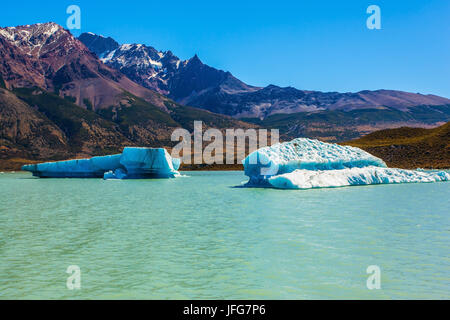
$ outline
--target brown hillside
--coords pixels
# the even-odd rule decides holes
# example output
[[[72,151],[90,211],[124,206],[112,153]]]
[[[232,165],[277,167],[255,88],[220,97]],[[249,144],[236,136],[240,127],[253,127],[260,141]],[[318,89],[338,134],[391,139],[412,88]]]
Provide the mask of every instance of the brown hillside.
[[[450,168],[450,122],[439,127],[431,129],[415,128],[404,127],[396,129],[389,129],[377,131],[367,135],[361,138],[349,141],[341,144],[358,147],[374,155],[383,159],[389,166],[403,168]]]

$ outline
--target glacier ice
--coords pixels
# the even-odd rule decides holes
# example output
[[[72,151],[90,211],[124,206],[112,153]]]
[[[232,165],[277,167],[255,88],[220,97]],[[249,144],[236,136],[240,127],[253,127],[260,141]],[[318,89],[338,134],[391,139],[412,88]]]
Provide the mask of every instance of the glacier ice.
[[[268,147],[261,148],[255,151],[243,160],[244,172],[249,178],[247,187],[268,187],[286,189],[304,189],[326,187],[333,187],[357,185],[415,182],[425,182],[446,181],[450,180],[450,174],[445,172],[431,172],[390,168],[380,159],[356,147],[342,146],[304,138],[298,138],[289,142],[281,143]]]
[[[303,189],[327,187],[336,187],[356,185],[384,184],[395,183],[431,182],[446,181],[450,181],[450,174],[444,171],[430,172],[389,168],[385,168],[370,166],[369,167],[359,168],[356,167],[337,170],[296,170],[290,173],[273,176],[268,179],[268,183],[275,188],[286,189]]]
[[[122,179],[145,178],[169,178],[179,176],[178,170],[180,165],[180,159],[172,158],[164,148],[148,148],[126,147],[121,154],[95,157],[87,159],[82,159],[35,164],[22,166],[22,170],[32,172],[34,176],[45,178],[97,178],[102,177],[106,179]]]
[[[386,167],[386,164],[380,159],[358,148],[326,143],[316,140],[304,138],[298,138],[289,142],[281,143],[268,147],[261,148],[255,151],[243,160],[245,174],[254,179],[260,179],[264,177],[292,172],[297,169],[318,170],[343,169],[346,168],[372,166]]]
[[[172,158],[164,148],[128,148],[130,147],[124,149],[120,159],[121,166],[104,176],[105,179],[143,178],[147,177],[152,178],[165,178],[174,177],[179,175],[178,171],[180,164],[180,159]]]
[[[22,170],[32,172],[34,176],[46,178],[95,178],[102,177],[105,171],[113,170],[120,166],[120,154],[118,155],[114,155],[95,157],[88,159],[80,159],[36,164],[26,165],[22,167]]]

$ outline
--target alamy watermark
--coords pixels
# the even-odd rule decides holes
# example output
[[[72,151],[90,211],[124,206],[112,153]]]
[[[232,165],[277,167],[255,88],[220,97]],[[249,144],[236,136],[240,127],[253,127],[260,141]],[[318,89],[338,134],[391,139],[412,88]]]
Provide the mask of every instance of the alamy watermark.
[[[66,12],[66,13],[71,15],[67,18],[66,24],[67,28],[67,29],[72,30],[76,29],[79,30],[81,29],[81,10],[79,6],[77,5],[71,5],[67,7]]]
[[[381,10],[379,6],[377,5],[371,5],[367,8],[366,12],[367,14],[371,14],[367,19],[366,21],[366,25],[368,29],[372,30],[377,29],[377,30],[381,29]]]
[[[71,265],[67,268],[66,273],[70,274],[66,281],[66,285],[67,289],[72,290],[77,289],[81,289],[81,270],[79,266],[75,265]]]
[[[370,274],[366,282],[366,285],[369,290],[377,289],[381,289],[381,270],[379,266],[375,265],[371,265],[367,267],[366,272],[368,274]]]
[[[175,158],[180,158],[184,164],[224,164],[231,164],[240,163],[245,157],[247,153],[249,154],[258,149],[268,146],[269,134],[270,132],[270,146],[279,143],[279,129],[273,129],[269,130],[265,129],[229,129],[221,130],[214,128],[210,128],[203,132],[203,121],[194,121],[194,130],[192,134],[187,130],[182,128],[175,129],[171,136],[171,142],[179,142],[172,150],[171,156]],[[256,157],[250,157],[251,164],[262,163],[263,159],[259,159]],[[226,131],[224,136],[222,131]]]

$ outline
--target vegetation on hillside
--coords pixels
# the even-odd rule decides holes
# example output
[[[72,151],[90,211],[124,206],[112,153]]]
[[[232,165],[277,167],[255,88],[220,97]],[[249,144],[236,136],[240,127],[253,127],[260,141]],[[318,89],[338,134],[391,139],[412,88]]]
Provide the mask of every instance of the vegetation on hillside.
[[[37,88],[21,88],[13,90],[16,95],[31,106],[36,108],[63,131],[69,140],[70,153],[78,153],[82,151],[83,144],[91,138],[88,129],[85,124],[95,125],[97,127],[112,134],[117,134],[113,123],[109,122],[93,112],[80,107],[72,102],[72,99],[62,98],[55,94],[47,92]]]
[[[450,122],[439,127],[431,129],[416,128],[404,127],[396,129],[389,129],[377,131],[358,139],[343,143],[343,144],[358,147],[384,160],[389,166],[394,167],[415,169],[416,168],[450,168]]]
[[[67,139],[67,143],[50,156],[40,143],[31,142],[50,141],[54,133],[43,130],[37,130],[35,125],[25,140],[12,136],[9,129],[8,137],[0,135],[2,146],[0,167],[4,169],[18,169],[19,164],[28,159],[32,161],[58,160],[79,157],[101,155],[120,152],[124,146],[166,147],[171,148],[176,142],[171,142],[171,134],[175,128],[184,128],[192,132],[194,120],[204,121],[204,129],[211,127],[218,128],[222,130],[228,128],[247,128],[256,126],[229,117],[194,108],[182,106],[170,100],[166,101],[165,110],[146,101],[128,92],[123,92],[120,105],[104,109],[92,110],[92,103],[85,99],[83,103],[85,108],[75,104],[75,98],[67,96],[63,97],[39,88],[19,88],[12,91],[6,90],[10,98],[18,98],[23,104],[23,112],[33,114],[42,121],[47,121],[55,132],[61,132],[63,139]],[[16,123],[7,112],[3,123]],[[10,111],[25,120],[26,115]],[[20,130],[13,131],[20,136]],[[8,110],[12,110],[13,106],[8,106]]]

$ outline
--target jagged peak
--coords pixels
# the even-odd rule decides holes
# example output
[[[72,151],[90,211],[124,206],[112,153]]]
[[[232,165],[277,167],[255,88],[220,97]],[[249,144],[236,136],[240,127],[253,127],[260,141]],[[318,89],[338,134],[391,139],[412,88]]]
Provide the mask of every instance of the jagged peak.
[[[0,28],[0,35],[13,42],[17,45],[17,41],[21,42],[25,41],[29,41],[31,38],[35,39],[39,37],[47,38],[57,33],[61,34],[66,33],[71,35],[69,31],[68,31],[58,24],[53,22],[48,22],[46,23],[40,23],[29,25],[23,25],[11,27]]]
[[[41,33],[52,34],[58,31],[66,31],[63,27],[58,24],[54,22],[48,22],[44,23],[39,23],[28,25],[22,25],[10,27],[3,27],[5,28],[0,27],[0,30],[4,30],[11,33],[16,33],[22,31],[28,31],[34,33]]]
[[[88,37],[91,38],[100,38],[108,40],[114,40],[112,41],[116,42],[114,39],[108,36],[108,37],[105,36],[100,34],[96,34],[92,32],[84,32],[80,34],[78,38]]]
[[[196,53],[193,57],[188,60],[189,63],[198,63],[202,64],[202,62]]]
[[[160,52],[154,48],[150,46],[144,45],[146,44],[133,43],[131,44],[123,44],[118,47],[118,50],[121,51],[126,51],[133,50],[142,51],[140,50],[147,51],[152,51],[161,53],[163,52]]]
[[[60,44],[68,48],[76,43],[76,40],[70,32],[55,22],[47,22],[45,23],[40,23],[29,25],[25,25],[13,27],[0,28],[0,36],[7,40],[8,42],[17,47],[24,53],[34,56],[39,56],[45,52],[41,50],[44,46],[48,46],[58,42],[62,37],[68,39]]]
[[[105,36],[93,33],[94,32],[84,32],[82,33],[81,33],[79,37],[86,36],[95,37],[106,38]],[[109,36],[108,38],[110,38]]]

